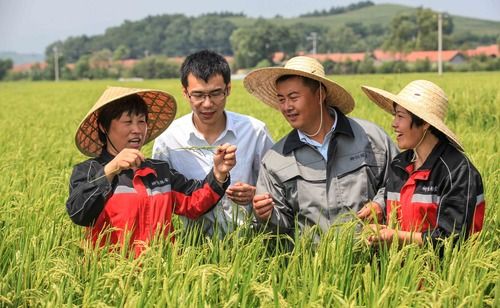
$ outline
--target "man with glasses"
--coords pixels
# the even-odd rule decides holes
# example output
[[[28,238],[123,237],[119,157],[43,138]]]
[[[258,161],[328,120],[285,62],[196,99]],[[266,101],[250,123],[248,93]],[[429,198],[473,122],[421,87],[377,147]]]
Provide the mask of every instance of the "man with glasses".
[[[231,184],[226,192],[219,205],[201,217],[195,220],[183,218],[188,228],[195,227],[201,229],[205,235],[222,237],[244,222],[249,217],[252,210],[252,200],[255,193],[255,186],[261,159],[268,149],[272,148],[273,142],[264,123],[254,118],[225,110],[226,100],[231,91],[230,68],[223,56],[211,51],[204,50],[188,55],[181,67],[181,81],[183,88],[183,93],[190,105],[192,112],[174,121],[166,131],[156,139],[153,150],[153,158],[169,161],[172,168],[182,173],[189,178],[203,179],[212,167],[212,159],[213,153],[209,148],[227,142],[237,146],[237,165],[231,170]]]

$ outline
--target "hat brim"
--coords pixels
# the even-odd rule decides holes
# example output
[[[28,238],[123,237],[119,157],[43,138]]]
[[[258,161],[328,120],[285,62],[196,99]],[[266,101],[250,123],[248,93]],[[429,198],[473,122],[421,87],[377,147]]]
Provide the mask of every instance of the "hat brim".
[[[252,71],[244,78],[244,85],[248,92],[255,96],[261,101],[270,106],[276,109],[279,109],[279,105],[277,97],[276,86],[276,80],[282,76],[287,75],[295,75],[309,78],[320,82],[326,87],[326,100],[327,104],[337,107],[342,113],[346,114],[352,111],[355,105],[353,97],[340,85],[326,78],[302,71],[288,68],[278,67],[273,67],[269,68],[263,68]]]
[[[454,146],[461,151],[465,151],[457,136],[453,133],[441,119],[429,113],[424,110],[400,97],[397,95],[382,89],[368,86],[362,86],[361,88],[371,101],[390,114],[394,114],[393,103],[396,103],[431,125],[443,133]]]
[[[103,145],[99,138],[97,119],[101,109],[108,104],[132,95],[138,95],[146,105],[148,109],[147,132],[144,144],[146,144],[161,134],[171,123],[175,117],[177,109],[176,101],[174,97],[168,93],[160,90],[123,88],[117,87],[109,87],[87,114],[78,127],[75,137],[75,142],[77,147],[85,156],[96,157],[101,154]]]

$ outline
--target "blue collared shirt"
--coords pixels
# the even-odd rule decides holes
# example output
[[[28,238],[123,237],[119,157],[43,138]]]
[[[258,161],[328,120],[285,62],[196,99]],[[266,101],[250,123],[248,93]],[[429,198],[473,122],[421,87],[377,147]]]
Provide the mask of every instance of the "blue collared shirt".
[[[329,145],[329,141],[331,138],[331,136],[336,127],[337,121],[337,113],[334,108],[333,110],[332,108],[335,117],[334,122],[330,130],[325,136],[322,144],[316,141],[309,137],[303,132],[299,130],[297,130],[300,140],[301,141],[310,145],[317,149],[322,156],[327,162],[327,156]]]

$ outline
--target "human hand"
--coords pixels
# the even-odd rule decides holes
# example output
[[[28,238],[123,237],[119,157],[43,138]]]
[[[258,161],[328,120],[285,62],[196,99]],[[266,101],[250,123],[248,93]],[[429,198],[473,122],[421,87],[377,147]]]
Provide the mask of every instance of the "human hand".
[[[138,168],[141,164],[141,163],[145,161],[145,157],[143,153],[136,149],[125,148],[116,155],[109,163],[105,165],[104,169],[104,173],[110,182],[111,182],[114,176],[124,170],[135,168]]]
[[[368,244],[368,245],[373,246],[378,244],[385,243],[389,245],[391,245],[393,241],[395,235],[397,235],[397,231],[391,228],[389,228],[385,225],[374,224],[370,224],[367,226],[369,234],[366,239]]]
[[[363,220],[370,222],[381,222],[383,217],[383,212],[381,206],[376,202],[370,201],[364,205],[362,209],[357,212],[357,217]]]
[[[255,194],[255,190],[256,190],[255,186],[250,185],[246,183],[238,182],[235,183],[235,184],[231,186],[226,190],[226,194],[230,200],[240,205],[245,205],[251,202]]]
[[[257,218],[261,220],[266,221],[270,218],[275,204],[270,194],[262,194],[260,195],[255,195],[253,199],[253,206],[254,212]]]
[[[214,162],[214,175],[217,181],[223,184],[227,179],[228,174],[231,169],[235,166],[236,162],[236,146],[227,143],[217,147],[213,158]]]

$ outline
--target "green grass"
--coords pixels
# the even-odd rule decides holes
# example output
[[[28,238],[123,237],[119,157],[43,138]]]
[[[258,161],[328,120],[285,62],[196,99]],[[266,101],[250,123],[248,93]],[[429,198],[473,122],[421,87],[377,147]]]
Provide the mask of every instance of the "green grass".
[[[483,176],[487,206],[485,228],[478,237],[464,244],[461,251],[448,246],[441,261],[431,249],[411,245],[399,250],[394,247],[375,252],[365,246],[353,222],[333,229],[316,245],[309,235],[297,240],[294,251],[287,250],[286,239],[277,243],[272,236],[252,233],[245,227],[222,241],[198,240],[196,234],[186,235],[177,229],[175,245],[160,238],[137,260],[130,259],[123,253],[89,249],[83,240],[84,229],[72,224],[65,211],[69,177],[73,165],[85,159],[74,146],[74,133],[79,122],[103,91],[106,85],[123,85],[168,90],[178,99],[178,117],[190,111],[188,105],[181,95],[180,83],[176,80],[158,80],[125,84],[114,81],[14,83],[0,83],[0,154],[0,196],[0,307],[21,306],[183,306],[302,307],[347,306],[390,307],[399,306],[474,307],[500,307],[500,299],[500,236],[499,203],[500,157],[498,149],[500,94],[497,83],[500,73],[470,73],[466,74],[447,74],[442,77],[428,74],[345,76],[331,76],[352,93],[357,103],[353,116],[368,119],[382,126],[393,136],[390,127],[391,116],[381,111],[362,94],[359,85],[366,84],[397,92],[409,81],[419,78],[432,80],[443,87],[450,99],[447,123],[462,141],[469,156]],[[256,116],[266,122],[275,140],[290,130],[280,114],[259,102],[244,91],[241,81],[235,81],[227,109]],[[151,144],[144,149],[148,156],[151,152]]]

